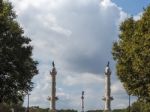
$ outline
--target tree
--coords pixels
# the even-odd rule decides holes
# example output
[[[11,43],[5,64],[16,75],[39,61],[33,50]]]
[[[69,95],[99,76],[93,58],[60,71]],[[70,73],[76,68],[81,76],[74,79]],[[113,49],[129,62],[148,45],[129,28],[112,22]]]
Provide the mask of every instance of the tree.
[[[104,110],[89,110],[86,112],[104,112]]]
[[[77,110],[69,109],[63,110],[65,109],[60,109],[62,110],[57,110],[57,112],[77,112]]]
[[[132,17],[130,18],[129,18],[123,22],[122,23],[120,27],[120,31],[119,40],[113,44],[112,52],[114,60],[116,60],[117,64],[116,63],[117,75],[123,84],[129,95],[130,94],[136,96],[140,99],[150,102],[150,6],[145,9],[143,14],[140,20],[135,21]]]
[[[38,71],[36,67],[37,65],[37,61],[32,60],[32,51],[33,47],[29,44],[31,40],[29,38],[24,36],[24,33],[22,28],[21,28],[16,20],[16,16],[12,6],[10,2],[0,0],[0,103],[17,103],[22,100],[23,100],[24,95],[27,91],[31,91],[33,87],[33,82],[31,81],[32,77],[38,73]]]
[[[139,100],[135,102],[134,102],[131,107],[131,112],[150,112],[150,103],[147,103]]]
[[[115,109],[111,112],[128,112],[127,109]]]

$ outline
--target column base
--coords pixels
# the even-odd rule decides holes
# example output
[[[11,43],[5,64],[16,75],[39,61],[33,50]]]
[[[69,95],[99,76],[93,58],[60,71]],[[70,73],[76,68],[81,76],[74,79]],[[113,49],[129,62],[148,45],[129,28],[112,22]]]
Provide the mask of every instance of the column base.
[[[49,110],[49,112],[56,112],[56,110]]]
[[[111,110],[104,110],[104,112],[111,112]]]

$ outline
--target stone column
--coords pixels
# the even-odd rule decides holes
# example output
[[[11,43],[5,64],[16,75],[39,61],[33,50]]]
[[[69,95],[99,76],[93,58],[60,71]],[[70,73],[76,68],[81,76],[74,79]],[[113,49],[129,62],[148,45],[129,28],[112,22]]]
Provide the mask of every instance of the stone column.
[[[111,100],[113,100],[113,97],[111,97],[111,87],[110,89],[111,85],[110,77],[111,79],[110,75],[111,77],[111,71],[109,67],[109,61],[105,69],[105,95],[103,99],[105,101],[105,105],[104,112],[111,112]]]
[[[57,73],[54,62],[52,64],[53,66],[52,71],[50,73],[52,77],[52,84],[51,88],[52,86],[51,91],[51,110],[52,112],[56,112],[56,99],[57,101],[56,92],[56,75]]]
[[[82,111],[80,112],[84,112],[84,91],[82,91],[82,97],[81,95],[82,105]]]

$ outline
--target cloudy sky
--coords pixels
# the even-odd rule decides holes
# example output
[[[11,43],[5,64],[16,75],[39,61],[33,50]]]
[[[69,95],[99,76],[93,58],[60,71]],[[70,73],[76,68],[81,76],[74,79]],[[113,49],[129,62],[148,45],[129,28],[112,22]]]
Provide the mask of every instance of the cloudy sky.
[[[72,109],[81,110],[81,93],[84,89],[85,93],[85,110],[94,109],[104,109],[104,103],[101,98],[104,96],[104,69],[108,61],[110,61],[110,66],[112,70],[111,80],[112,84],[112,96],[114,97],[114,101],[112,101],[112,108],[123,108],[127,107],[128,103],[128,96],[117,77],[115,71],[115,62],[113,61],[111,53],[112,43],[118,39],[119,25],[124,19],[133,15],[135,19],[139,19],[144,7],[146,7],[150,2],[149,0],[91,0],[9,0],[14,4],[14,9],[18,16],[17,20],[23,28],[26,36],[30,37],[32,40],[31,44],[34,46],[33,54],[33,58],[39,61],[38,70],[39,68],[39,74],[33,78],[34,88],[30,96],[30,106],[39,106],[45,108],[49,107],[50,103],[47,99],[51,92],[50,88],[51,84],[51,78],[49,72],[53,66],[51,64],[54,59],[58,73],[57,76],[57,96],[60,98],[57,102],[57,109],[65,109],[67,108]],[[27,98],[25,98],[24,106],[28,105],[27,104]],[[135,99],[135,97],[132,97],[132,103]]]

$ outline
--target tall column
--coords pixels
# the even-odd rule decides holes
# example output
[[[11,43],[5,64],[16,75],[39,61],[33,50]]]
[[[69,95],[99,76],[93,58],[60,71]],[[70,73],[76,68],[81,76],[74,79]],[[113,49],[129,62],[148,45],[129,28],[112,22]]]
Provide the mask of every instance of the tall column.
[[[27,94],[28,98],[27,108],[27,112],[29,112],[29,95],[31,95],[29,92],[29,90]]]
[[[105,105],[104,112],[111,112],[111,100],[113,100],[113,97],[111,97],[111,87],[110,89],[111,85],[110,77],[111,75],[111,71],[109,67],[109,61],[105,69],[105,95],[103,99],[105,101]]]
[[[80,112],[84,112],[84,91],[82,91],[82,97],[81,95],[82,105],[82,111]]]
[[[50,70],[50,73],[52,77],[52,84],[51,88],[52,86],[51,91],[51,99],[50,97],[51,101],[51,110],[52,112],[56,112],[56,99],[57,101],[56,92],[56,75],[57,73],[54,62],[52,64],[53,67],[51,72]]]

